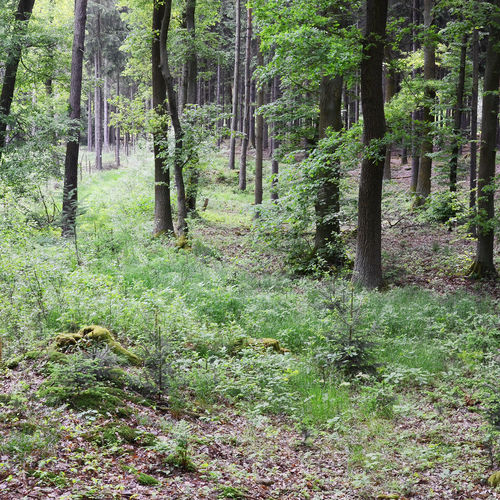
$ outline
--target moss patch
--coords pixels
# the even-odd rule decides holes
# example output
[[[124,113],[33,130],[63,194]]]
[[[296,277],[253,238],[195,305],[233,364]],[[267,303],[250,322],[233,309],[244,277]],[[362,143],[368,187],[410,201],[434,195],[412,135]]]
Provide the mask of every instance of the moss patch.
[[[496,488],[500,486],[500,471],[498,471],[494,473],[489,477],[488,482],[489,486]]]
[[[230,350],[233,353],[237,353],[243,349],[250,347],[258,351],[264,351],[271,350],[275,352],[283,354],[291,350],[284,348],[280,345],[279,341],[273,338],[259,338],[245,337],[237,340],[233,345]]]
[[[55,346],[57,350],[65,352],[69,348],[73,346],[82,345],[87,342],[94,342],[107,344],[115,354],[124,358],[133,366],[142,366],[143,360],[133,353],[123,347],[106,328],[96,325],[82,327],[77,333],[63,333],[58,335],[55,340]]]

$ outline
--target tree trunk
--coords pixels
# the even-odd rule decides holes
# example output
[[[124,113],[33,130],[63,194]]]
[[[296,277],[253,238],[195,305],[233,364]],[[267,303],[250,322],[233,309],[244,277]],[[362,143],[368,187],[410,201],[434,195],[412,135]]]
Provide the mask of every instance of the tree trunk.
[[[107,96],[108,89],[107,78],[105,75],[103,83],[103,141],[103,145],[104,151],[109,151],[110,136],[109,131],[109,125],[108,100],[108,94]]]
[[[264,104],[264,89],[262,85],[257,89],[256,102],[256,111],[255,142],[256,151],[255,170],[255,205],[259,205],[262,204],[263,198],[263,129],[264,121],[261,113],[261,109]],[[264,63],[262,53],[259,46],[257,52],[257,66],[262,67]]]
[[[236,0],[235,13],[235,51],[234,72],[232,98],[232,111],[230,137],[230,143],[229,166],[230,170],[234,170],[235,166],[236,131],[237,131],[239,100],[240,65],[240,42],[241,22],[240,17],[241,11],[240,0]]]
[[[116,125],[114,130],[115,132],[115,163],[117,168],[120,167],[120,129],[118,125]],[[116,89],[117,93],[117,97],[119,97],[120,93],[120,76],[121,75],[117,74]]]
[[[87,12],[87,0],[76,0],[75,4],[74,27],[74,34],[72,52],[70,97],[69,98],[70,118],[72,122],[71,135],[66,148],[62,214],[62,235],[66,237],[74,235],[75,231],[78,196],[78,166],[80,126],[79,122],[81,114],[81,97],[85,31]]]
[[[396,75],[394,69],[390,65],[392,54],[390,50],[386,48],[385,52],[388,66],[385,77],[385,101],[388,103],[394,96],[396,92]],[[392,144],[386,144],[386,153],[384,165],[384,169],[383,180],[390,180],[392,176],[391,170],[392,148]]]
[[[155,187],[155,203],[154,226],[154,234],[157,235],[165,233],[174,232],[172,216],[170,192],[170,174],[169,169],[162,154],[165,153],[164,148],[169,147],[165,143],[161,146],[161,141],[165,141],[167,133],[164,127],[159,127],[154,129],[153,138],[154,143]],[[152,77],[153,107],[161,122],[163,122],[162,118],[166,113],[166,88],[160,65],[160,42],[159,33],[162,23],[165,7],[164,3],[158,0],[155,0],[153,8],[152,29],[153,33],[152,48]]]
[[[177,194],[177,208],[178,214],[177,232],[180,237],[186,235],[188,230],[187,221],[187,213],[185,189],[183,175],[183,130],[180,122],[177,101],[177,97],[174,88],[174,82],[170,70],[167,46],[167,41],[170,24],[172,4],[172,0],[165,0],[165,5],[162,18],[160,32],[160,65],[163,78],[165,83],[168,100],[168,108],[174,131],[175,142],[174,151],[174,171]]]
[[[329,267],[342,265],[344,261],[344,254],[339,241],[340,233],[339,213],[340,209],[340,194],[339,190],[340,174],[340,166],[338,162],[328,161],[317,178],[319,184],[315,206],[315,224],[316,222],[314,252],[320,263],[325,264]],[[342,96],[343,80],[341,76],[336,77],[324,76],[320,82],[319,119],[319,139],[325,138],[327,129],[330,128],[337,132],[342,130]]]
[[[196,35],[195,22],[196,0],[187,0],[185,14],[186,28],[190,38],[189,45],[189,49],[186,64],[186,103],[192,105],[200,103],[197,92],[198,74],[198,64],[195,46]],[[193,159],[185,166],[186,182],[186,205],[187,213],[192,215],[196,214],[196,205],[200,173],[198,163],[199,159],[197,154],[193,154]]]
[[[458,160],[461,140],[460,142],[462,119],[462,114],[465,85],[466,60],[467,46],[467,35],[464,35],[462,40],[460,60],[459,75],[456,91],[456,103],[454,113],[453,142],[450,163],[450,167],[449,188],[451,192],[455,192],[457,188],[457,178]]]
[[[381,247],[381,210],[382,188],[385,148],[382,143],[385,133],[384,101],[382,83],[382,68],[384,53],[384,45],[387,17],[388,0],[366,0],[366,22],[365,35],[363,39],[363,57],[361,63],[361,91],[364,122],[363,142],[366,148],[376,145],[378,154],[363,159],[361,167],[358,206],[358,222],[356,255],[353,276],[353,281],[369,288],[376,288],[382,285]]]
[[[272,137],[271,141],[272,143],[272,150],[271,173],[272,178],[271,183],[271,190],[270,197],[273,202],[279,200],[278,185],[279,165],[276,152],[279,146],[279,142],[276,138],[277,132],[276,127],[276,123],[273,124]],[[274,103],[279,97],[279,77],[275,76],[273,80],[272,89],[272,94],[271,98]]]
[[[22,49],[22,43],[14,41],[10,46],[6,59],[2,88],[0,96],[0,159],[6,144],[7,134],[7,123],[10,113],[14,95],[18,67],[21,59]],[[21,34],[16,27],[16,36],[21,35],[26,31],[28,22],[31,16],[35,0],[19,0],[18,8],[15,15],[15,20],[16,24],[22,23]]]
[[[419,118],[419,110],[413,110],[411,117],[411,133],[412,163],[411,176],[410,193],[416,193],[420,163],[420,147],[417,140],[416,126],[416,122]],[[420,0],[413,0],[412,11],[412,50],[414,54],[417,50],[418,46],[417,41],[417,25],[419,21]],[[417,75],[417,71],[413,68],[412,75],[413,79],[415,79]]]
[[[91,92],[89,92],[87,108],[87,148],[89,152],[93,150],[93,132],[92,101]]]
[[[470,149],[470,194],[469,205],[471,210],[471,214],[474,218],[476,207],[476,192],[477,170],[477,136],[478,132],[477,128],[478,120],[478,105],[479,83],[479,34],[476,28],[473,33],[472,46],[472,59],[473,63],[472,76],[471,109],[471,119],[470,132],[471,136]],[[476,229],[474,224],[471,232],[474,236],[476,233]]]
[[[479,220],[477,230],[478,236],[475,260],[471,268],[471,274],[478,277],[497,277],[497,272],[493,261],[494,249],[494,188],[496,161],[496,150],[499,104],[499,98],[498,94],[500,75],[500,16],[497,12],[493,17],[490,25],[484,82],[483,110],[481,132],[480,154],[478,174],[478,190],[477,203]],[[495,5],[500,7],[500,0],[496,0]]]
[[[252,27],[252,8],[247,8],[247,15],[246,47],[245,54],[245,82],[243,124],[243,136],[241,150],[239,176],[239,189],[243,191],[246,190],[247,180],[247,155],[249,140],[250,118],[250,101],[251,79],[251,49]]]
[[[432,165],[433,141],[432,120],[433,122],[432,108],[435,97],[435,91],[431,82],[435,77],[435,44],[429,32],[433,22],[432,12],[433,0],[424,0],[424,24],[426,31],[426,39],[424,45],[424,78],[425,82],[423,116],[424,137],[421,148],[420,163],[416,192],[417,196],[415,202],[416,206],[422,205],[431,192],[431,175]]]
[[[94,106],[95,112],[95,142],[95,165],[97,170],[102,170],[103,129],[102,97],[101,76],[101,64],[102,58],[101,54],[100,25],[100,12],[97,13],[96,30],[96,34],[97,46],[94,58],[95,86],[94,96],[95,102]]]

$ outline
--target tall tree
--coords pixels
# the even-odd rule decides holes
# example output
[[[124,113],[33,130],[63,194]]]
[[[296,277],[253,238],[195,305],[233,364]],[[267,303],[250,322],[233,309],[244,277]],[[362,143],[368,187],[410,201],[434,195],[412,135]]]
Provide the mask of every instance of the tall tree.
[[[239,100],[240,66],[241,20],[241,7],[240,0],[236,0],[235,5],[235,31],[234,68],[233,81],[232,104],[230,139],[229,167],[232,171],[235,167],[236,132],[237,131]]]
[[[185,23],[188,36],[188,48],[185,66],[184,79],[183,85],[185,86],[185,103],[193,105],[199,103],[197,88],[198,80],[198,62],[196,52],[196,26],[195,22],[196,4],[196,0],[187,0],[185,10]],[[194,157],[190,160],[186,166],[186,207],[188,214],[196,214],[196,203],[200,173],[198,165],[198,155],[193,155]]]
[[[6,144],[7,120],[9,117],[14,95],[18,67],[21,59],[22,51],[22,43],[20,35],[24,34],[33,9],[35,0],[19,0],[18,7],[15,16],[15,32],[18,37],[10,46],[10,49],[6,56],[2,89],[0,96],[0,159]]]
[[[432,126],[433,118],[432,109],[435,97],[435,91],[433,81],[435,77],[435,36],[433,30],[433,0],[424,0],[424,24],[426,32],[426,36],[424,46],[424,78],[425,82],[424,97],[423,116],[424,136],[421,147],[420,164],[419,168],[416,192],[417,196],[416,201],[416,205],[421,205],[429,195],[431,191],[432,156],[433,150],[433,133]]]
[[[468,36],[464,34],[461,42],[460,53],[459,73],[456,91],[456,100],[454,113],[453,138],[452,152],[450,160],[450,167],[449,188],[451,192],[455,192],[457,188],[457,178],[458,162],[460,147],[460,139],[462,123],[462,118],[464,103],[465,82],[466,74],[467,37]]]
[[[85,31],[87,15],[87,0],[75,0],[74,36],[73,40],[69,105],[70,109],[70,118],[72,122],[71,135],[66,148],[62,214],[62,233],[64,237],[74,235],[75,231],[78,196],[78,162],[80,135],[81,97]]]
[[[174,172],[177,194],[177,214],[178,218],[177,229],[178,235],[182,236],[186,234],[188,229],[187,222],[187,213],[185,189],[183,175],[183,138],[184,134],[179,115],[177,95],[174,86],[174,80],[171,73],[170,67],[169,54],[167,48],[168,33],[170,26],[172,6],[172,0],[165,0],[165,4],[161,24],[159,36],[160,40],[160,64],[161,70],[165,83],[168,101],[168,108],[174,131],[174,151],[173,158]]]
[[[494,11],[490,21],[488,44],[484,82],[483,108],[481,132],[480,153],[477,186],[477,197],[478,217],[476,257],[470,271],[472,275],[479,277],[496,277],[497,273],[493,259],[494,253],[494,192],[499,104],[500,56],[500,0],[494,0],[493,5]]]
[[[264,120],[261,111],[261,109],[264,104],[264,88],[262,84],[257,88],[256,107],[255,143],[256,149],[255,172],[255,197],[254,201],[256,205],[262,204],[263,198],[263,138]],[[258,46],[257,55],[257,66],[262,67],[264,63],[262,52]]]
[[[239,190],[246,190],[247,178],[247,154],[249,142],[250,122],[250,113],[251,109],[250,102],[251,80],[251,59],[252,23],[252,9],[250,6],[247,10],[246,46],[245,49],[245,71],[244,75],[245,83],[244,102],[243,125],[243,134],[241,150],[239,176]]]
[[[388,0],[366,0],[366,26],[362,44],[361,79],[361,91],[364,122],[363,142],[367,149],[361,168],[358,203],[358,222],[356,254],[353,277],[353,281],[369,288],[375,288],[382,285],[381,247],[381,207],[383,170],[385,158],[385,147],[383,143],[385,128],[384,101],[382,83],[382,66],[384,55],[384,42],[386,30]]]
[[[163,2],[159,0],[155,0],[153,6],[152,31],[153,31],[152,48],[152,78],[153,108],[158,116],[158,125],[154,128],[153,140],[155,172],[155,200],[154,233],[157,234],[174,231],[171,208],[170,187],[170,173],[162,152],[161,143],[166,134],[164,119],[166,112],[166,99],[167,95],[165,83],[161,70],[160,45],[160,31],[164,14],[165,6]]]
[[[471,103],[470,148],[470,188],[469,205],[471,212],[475,212],[476,202],[477,161],[478,108],[479,84],[479,32],[477,28],[473,30],[472,45],[472,80]],[[471,233],[475,235],[475,224]]]

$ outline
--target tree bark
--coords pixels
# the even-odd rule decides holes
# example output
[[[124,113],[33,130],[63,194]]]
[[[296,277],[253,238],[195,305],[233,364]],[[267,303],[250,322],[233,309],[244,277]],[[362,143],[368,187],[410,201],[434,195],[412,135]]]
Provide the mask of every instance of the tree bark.
[[[342,265],[344,261],[344,254],[339,243],[340,231],[339,215],[340,207],[340,193],[339,189],[340,175],[340,166],[338,161],[333,162],[329,160],[324,166],[318,177],[319,185],[315,205],[315,220],[316,224],[314,252],[319,261],[329,267]],[[342,100],[343,78],[339,76],[335,77],[323,76],[320,84],[319,117],[319,139],[325,138],[327,129],[330,128],[337,132],[342,130]]]
[[[368,148],[376,147],[376,153],[364,158],[361,167],[358,206],[358,222],[356,255],[353,276],[353,281],[367,288],[376,288],[382,286],[381,245],[381,208],[383,173],[385,150],[383,143],[386,128],[385,121],[382,81],[382,69],[388,5],[388,0],[366,0],[366,26],[363,40],[361,70],[361,90],[364,125],[363,143]]]
[[[10,49],[7,55],[4,70],[4,75],[0,97],[0,159],[6,146],[7,132],[7,123],[10,113],[13,100],[18,68],[22,53],[22,45],[16,41],[11,44]],[[28,22],[31,16],[35,0],[19,0],[18,7],[15,16],[16,25],[22,23],[20,30],[21,34],[16,28],[16,35],[23,34],[27,28]]]
[[[161,141],[165,141],[167,133],[164,126],[159,126],[154,130],[153,139],[154,143],[155,191],[154,235],[157,235],[165,233],[174,232],[171,206],[170,187],[170,172],[163,156],[166,152],[162,150]],[[163,125],[163,118],[166,113],[166,88],[160,66],[161,62],[160,55],[160,39],[159,34],[164,14],[165,6],[163,2],[155,0],[153,7],[152,29],[153,33],[152,48],[152,77],[153,107],[160,121]],[[163,148],[169,147],[164,144]]]
[[[460,61],[459,74],[456,91],[456,103],[454,113],[453,141],[450,164],[449,188],[451,192],[455,192],[457,188],[457,179],[458,161],[460,146],[460,140],[462,121],[462,115],[465,86],[466,59],[467,47],[467,35],[464,35],[462,41],[460,56]]]
[[[470,189],[469,206],[471,210],[471,214],[475,216],[476,204],[477,164],[477,142],[478,106],[479,84],[479,33],[476,28],[473,33],[472,46],[472,59],[473,63],[472,76],[471,109],[471,119],[470,132],[471,136],[470,149]],[[476,229],[474,224],[471,232],[474,236],[476,233]]]
[[[71,135],[66,148],[62,214],[62,236],[67,237],[75,234],[76,219],[78,198],[78,163],[80,134],[81,98],[83,63],[86,19],[87,15],[87,0],[75,0],[74,34],[72,52],[70,97],[69,98],[70,118],[72,122]]]
[[[185,15],[186,29],[190,38],[188,54],[186,62],[186,103],[192,105],[201,103],[197,92],[198,85],[198,62],[195,48],[196,34],[195,22],[196,0],[187,0],[186,4]],[[196,205],[200,173],[198,165],[198,156],[194,153],[192,160],[188,162],[185,169],[186,179],[186,205],[187,213],[192,215],[196,214]]]
[[[114,130],[115,134],[115,161],[116,167],[120,167],[120,129],[118,125],[116,125]],[[117,97],[119,97],[120,93],[120,75],[118,74],[117,73],[116,86]]]
[[[235,33],[235,54],[233,82],[232,103],[232,111],[230,137],[229,169],[234,170],[235,166],[236,135],[238,120],[239,98],[240,66],[240,42],[241,22],[240,18],[241,12],[240,0],[236,0],[235,5],[235,24],[236,28]]]
[[[243,135],[240,160],[239,177],[239,189],[243,191],[246,190],[247,182],[247,154],[249,141],[250,119],[250,102],[251,80],[251,49],[252,27],[252,8],[248,8],[247,11],[246,47],[245,54],[245,71],[244,102],[243,125]]]
[[[272,178],[271,183],[271,190],[270,197],[272,201],[276,201],[279,199],[278,186],[279,164],[276,152],[279,146],[279,142],[276,137],[277,131],[276,123],[273,124],[271,143],[272,154],[271,167],[271,174]],[[275,76],[273,80],[272,87],[272,96],[271,98],[274,103],[279,97],[279,77]]]
[[[262,204],[263,198],[263,136],[264,120],[260,110],[264,104],[264,89],[262,85],[257,89],[256,102],[256,111],[255,142],[256,151],[255,170],[255,205],[259,205]],[[262,67],[264,63],[263,56],[259,46],[257,52],[257,66]]]
[[[94,67],[95,83],[94,98],[95,102],[94,106],[95,114],[95,165],[97,170],[102,170],[103,129],[102,97],[101,77],[102,55],[101,56],[100,12],[97,13],[96,28],[96,36],[97,44],[96,51],[94,55]]]
[[[396,75],[394,69],[390,65],[392,54],[390,50],[386,48],[385,53],[388,66],[385,77],[385,101],[388,103],[394,96],[396,92]],[[390,180],[392,176],[391,168],[392,150],[392,144],[387,144],[386,149],[386,153],[384,165],[384,169],[383,180]]]
[[[163,17],[161,22],[160,35],[160,65],[163,78],[165,83],[168,100],[168,108],[174,131],[175,144],[174,149],[174,171],[177,194],[177,209],[178,213],[177,232],[180,237],[186,235],[188,230],[187,221],[187,213],[185,189],[183,175],[183,130],[180,121],[177,102],[177,97],[174,88],[174,81],[170,69],[167,47],[167,42],[171,16],[172,0],[165,0],[164,5]]]
[[[497,277],[497,272],[493,261],[494,251],[494,189],[496,161],[496,148],[498,124],[499,100],[498,94],[500,75],[500,15],[498,11],[493,17],[490,25],[484,82],[483,110],[481,132],[480,154],[477,187],[478,194],[477,198],[478,214],[479,220],[477,230],[477,244],[475,260],[470,270],[471,274],[477,277]],[[500,8],[500,0],[496,0],[495,5]]]
[[[417,196],[415,202],[416,206],[422,205],[431,192],[431,177],[432,165],[433,141],[432,121],[433,123],[432,107],[435,97],[435,90],[431,82],[435,77],[435,44],[429,32],[433,23],[432,9],[433,5],[433,0],[424,0],[424,24],[426,31],[426,39],[424,45],[424,78],[425,82],[423,116],[424,137],[421,148],[420,163],[416,192]]]

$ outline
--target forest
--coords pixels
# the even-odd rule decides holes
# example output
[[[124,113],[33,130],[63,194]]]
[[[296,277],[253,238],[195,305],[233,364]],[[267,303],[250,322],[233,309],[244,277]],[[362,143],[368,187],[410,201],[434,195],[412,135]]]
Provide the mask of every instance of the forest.
[[[62,499],[449,500],[500,499],[500,172],[499,149],[500,0],[0,0],[0,500],[57,498]]]

